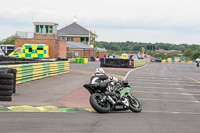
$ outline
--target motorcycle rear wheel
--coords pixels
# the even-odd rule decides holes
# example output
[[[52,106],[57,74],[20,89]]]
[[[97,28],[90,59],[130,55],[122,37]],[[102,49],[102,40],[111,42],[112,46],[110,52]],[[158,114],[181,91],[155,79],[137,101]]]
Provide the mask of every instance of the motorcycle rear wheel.
[[[108,113],[109,112],[111,107],[109,102],[108,101],[102,102],[100,102],[103,97],[104,96],[98,93],[93,93],[90,97],[90,103],[94,110],[98,112],[99,113]]]
[[[128,97],[130,105],[129,107],[131,111],[136,112],[134,113],[138,113],[142,111],[142,107],[138,99],[136,98],[132,95]]]

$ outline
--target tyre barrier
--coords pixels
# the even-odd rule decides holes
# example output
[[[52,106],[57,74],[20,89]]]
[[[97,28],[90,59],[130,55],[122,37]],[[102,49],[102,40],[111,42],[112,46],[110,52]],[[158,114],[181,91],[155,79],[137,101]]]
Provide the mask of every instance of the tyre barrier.
[[[56,62],[51,62],[37,63],[29,64],[11,65],[5,65],[0,66],[0,68],[13,68],[17,70],[16,77],[16,84],[17,84],[30,81],[39,79],[44,78],[61,74],[68,73],[69,71],[69,61],[60,61]],[[13,83],[10,80],[6,82]]]
[[[16,93],[16,76],[17,70],[15,69],[4,68],[0,68],[0,101],[12,101],[12,94],[15,93]]]
[[[144,65],[148,62],[150,62],[150,60],[148,59],[133,59],[135,60],[129,59],[121,59],[105,58],[101,58],[100,61],[100,67],[108,67],[123,68],[134,68],[139,67]]]

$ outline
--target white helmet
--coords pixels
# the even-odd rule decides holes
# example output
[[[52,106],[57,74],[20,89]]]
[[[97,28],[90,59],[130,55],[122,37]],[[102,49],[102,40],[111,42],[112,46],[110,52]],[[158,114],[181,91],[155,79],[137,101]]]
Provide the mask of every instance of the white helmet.
[[[106,72],[102,69],[104,68],[96,68],[95,74],[96,73],[104,73]]]

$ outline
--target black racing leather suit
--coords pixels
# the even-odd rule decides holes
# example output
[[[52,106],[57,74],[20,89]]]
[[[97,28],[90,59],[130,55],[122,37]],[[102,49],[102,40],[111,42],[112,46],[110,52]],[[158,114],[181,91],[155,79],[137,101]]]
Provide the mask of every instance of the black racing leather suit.
[[[90,84],[96,85],[95,86],[95,88],[100,89],[105,89],[107,87],[108,83],[109,82],[104,82],[104,80],[106,80],[118,82],[118,79],[114,77],[110,76],[105,75],[107,74],[96,72],[97,73],[93,74],[90,80]]]
[[[105,80],[109,79],[109,78],[106,74],[102,73],[98,73],[98,72],[94,74],[93,74],[90,80],[90,84],[96,85],[95,86],[95,88],[98,89],[105,89],[105,86],[106,88],[108,83],[106,82],[102,82]]]

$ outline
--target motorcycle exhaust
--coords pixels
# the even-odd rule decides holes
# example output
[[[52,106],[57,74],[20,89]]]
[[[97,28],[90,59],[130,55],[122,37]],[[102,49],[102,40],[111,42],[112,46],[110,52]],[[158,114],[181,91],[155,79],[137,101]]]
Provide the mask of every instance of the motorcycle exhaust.
[[[113,105],[116,103],[110,96],[107,96],[107,100]]]

